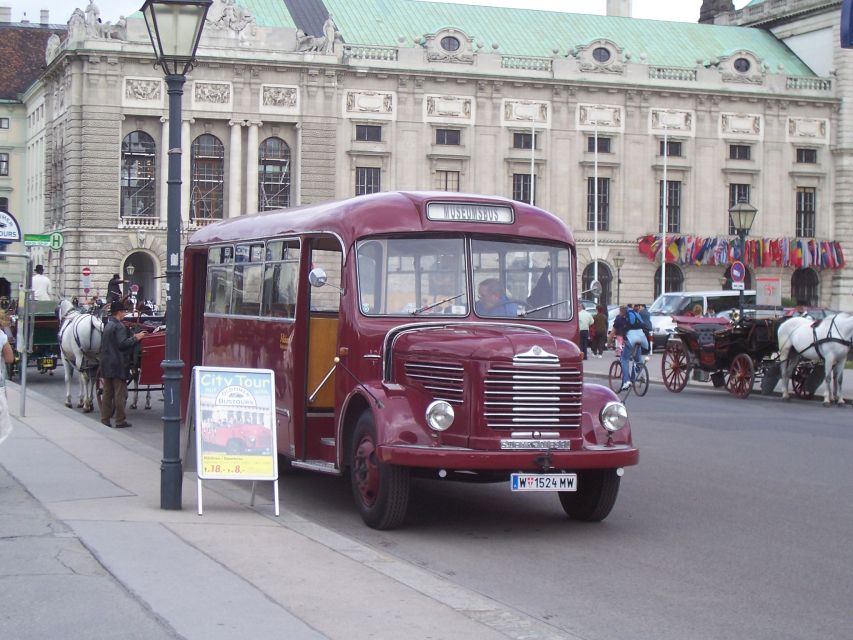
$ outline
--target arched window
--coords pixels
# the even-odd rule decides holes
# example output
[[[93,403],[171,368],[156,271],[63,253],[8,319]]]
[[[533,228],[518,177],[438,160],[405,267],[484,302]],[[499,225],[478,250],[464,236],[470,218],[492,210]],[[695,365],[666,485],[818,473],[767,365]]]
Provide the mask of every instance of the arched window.
[[[122,218],[156,217],[155,143],[152,137],[143,131],[135,131],[124,137],[122,144],[121,197],[120,214]]]
[[[223,219],[224,167],[224,147],[222,143],[216,136],[209,134],[203,134],[193,141],[191,149],[191,220],[196,221]]]
[[[803,301],[809,306],[818,306],[819,302],[819,280],[818,275],[814,269],[810,268],[799,268],[793,274],[791,280],[791,296],[796,302]]]
[[[602,293],[596,301],[599,304],[607,306],[611,301],[612,297],[612,273],[608,265],[598,260],[598,279],[602,286]],[[590,288],[595,276],[595,263],[591,262],[585,268],[582,275],[582,291],[586,291]],[[593,299],[592,293],[582,293],[579,297]]]
[[[683,290],[684,280],[683,272],[679,266],[672,264],[667,264],[665,271],[665,286],[666,292],[677,292]],[[657,299],[661,294],[660,290],[661,268],[659,267],[655,270],[654,283],[654,298]]]
[[[259,147],[258,184],[258,207],[260,211],[288,207],[290,206],[290,189],[291,181],[290,160],[291,156],[290,149],[285,141],[277,137],[271,137],[264,140]]]
[[[731,268],[730,266],[726,268],[723,278],[725,279],[723,285],[723,289],[727,290],[732,289]],[[745,271],[744,285],[745,289],[749,290],[753,289],[752,282],[752,275],[748,267]]]

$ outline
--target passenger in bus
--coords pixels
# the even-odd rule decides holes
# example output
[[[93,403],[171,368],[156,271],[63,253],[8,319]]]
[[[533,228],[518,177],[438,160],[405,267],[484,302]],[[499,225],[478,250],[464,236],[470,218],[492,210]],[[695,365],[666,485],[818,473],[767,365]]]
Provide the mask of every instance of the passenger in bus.
[[[507,295],[500,282],[497,278],[488,278],[481,281],[478,286],[478,299],[475,305],[475,310],[478,315],[489,316],[497,316],[518,317],[518,304],[510,300]]]

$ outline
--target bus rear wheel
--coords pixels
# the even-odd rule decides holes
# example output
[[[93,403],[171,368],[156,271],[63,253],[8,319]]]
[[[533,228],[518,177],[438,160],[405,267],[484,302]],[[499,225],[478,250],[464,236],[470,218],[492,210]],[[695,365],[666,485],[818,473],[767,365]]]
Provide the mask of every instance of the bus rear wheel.
[[[375,426],[372,413],[367,409],[359,417],[353,432],[350,456],[350,468],[352,492],[357,506],[364,521],[371,528],[382,530],[396,528],[403,522],[407,508],[409,493],[409,468],[383,463],[379,460]]]
[[[620,484],[620,477],[615,469],[598,469],[578,472],[578,486],[575,492],[559,492],[559,498],[561,505],[568,516],[572,519],[581,521],[596,522],[603,520],[607,517],[615,504]]]

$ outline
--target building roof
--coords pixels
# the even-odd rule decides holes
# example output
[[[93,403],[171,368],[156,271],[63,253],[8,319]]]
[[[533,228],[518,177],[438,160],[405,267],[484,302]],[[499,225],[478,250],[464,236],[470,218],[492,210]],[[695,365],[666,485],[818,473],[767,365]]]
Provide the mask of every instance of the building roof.
[[[403,35],[408,46],[415,46],[414,40],[447,27],[459,28],[490,52],[493,42],[499,45],[498,52],[509,55],[551,57],[555,48],[563,55],[575,48],[603,38],[612,41],[639,62],[643,53],[649,65],[695,67],[698,60],[706,63],[743,49],[753,52],[775,72],[781,64],[785,74],[810,76],[815,75],[791,50],[768,31],[746,27],[735,27],[512,8],[441,3],[416,0],[237,0],[253,15],[260,26],[301,28],[307,33],[318,35],[318,12],[331,13],[344,41],[351,44],[399,46],[398,38]]]
[[[24,93],[41,74],[45,65],[45,52],[48,38],[54,33],[64,37],[66,29],[57,25],[49,26],[28,24],[0,23],[0,58],[3,62],[0,66],[0,100],[18,100],[20,94]]]

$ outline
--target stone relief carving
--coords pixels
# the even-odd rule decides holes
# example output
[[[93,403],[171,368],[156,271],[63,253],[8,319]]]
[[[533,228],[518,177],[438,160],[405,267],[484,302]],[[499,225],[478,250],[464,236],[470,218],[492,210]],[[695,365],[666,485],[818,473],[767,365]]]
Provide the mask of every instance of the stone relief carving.
[[[242,45],[248,44],[250,39],[257,34],[257,21],[246,8],[236,4],[236,0],[215,0],[206,20],[206,28],[224,32],[227,36],[237,39],[238,43]]]
[[[125,98],[140,101],[156,101],[160,102],[162,99],[162,82],[158,80],[125,79]]]
[[[723,113],[721,116],[721,125],[723,134],[737,134],[753,136],[757,136],[761,135],[761,116],[753,114],[743,114]]]
[[[470,119],[472,112],[472,101],[470,97],[429,95],[431,96],[426,96],[426,112],[427,116],[436,117],[448,117],[464,119]]]
[[[532,122],[544,124],[548,124],[548,103],[536,101],[518,100],[506,100],[504,103],[504,119],[508,121],[513,121]]]
[[[428,34],[421,39],[421,43],[426,51],[426,58],[428,62],[458,63],[465,64],[473,64],[475,59],[474,50],[474,40],[458,29],[449,28],[440,30],[434,34]]]
[[[196,103],[228,104],[231,100],[231,88],[230,84],[199,82],[194,82],[194,99]]]
[[[660,131],[666,130],[670,131],[689,132],[693,130],[693,113],[686,111],[680,111],[661,109],[651,109],[651,126],[653,130]]]
[[[361,91],[348,91],[346,95],[346,110],[351,113],[365,113],[390,114],[393,112],[393,94],[383,92]]]
[[[824,119],[802,118],[789,118],[788,127],[789,136],[793,137],[818,141],[825,141],[827,138],[828,122]]]
[[[262,102],[263,106],[284,108],[294,108],[297,104],[297,89],[294,87],[285,87],[264,85],[262,89]]]
[[[58,35],[54,33],[47,40],[45,54],[45,61],[48,66],[58,54],[61,47],[61,41]]]
[[[618,106],[582,104],[578,105],[579,113],[579,125],[588,128],[596,126],[610,128],[621,128],[622,124],[622,108]]]

